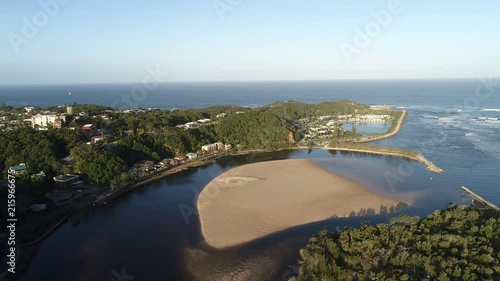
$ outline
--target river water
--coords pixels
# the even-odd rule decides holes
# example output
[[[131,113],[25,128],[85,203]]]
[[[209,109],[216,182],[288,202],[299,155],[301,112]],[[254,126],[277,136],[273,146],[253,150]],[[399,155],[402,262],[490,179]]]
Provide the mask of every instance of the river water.
[[[212,250],[203,243],[195,207],[195,203],[200,190],[215,177],[236,166],[253,162],[303,158],[312,159],[328,169],[358,181],[375,191],[396,198],[413,198],[413,205],[400,212],[423,216],[439,208],[444,208],[450,203],[469,204],[471,199],[462,195],[458,185],[465,185],[495,204],[500,205],[499,179],[500,159],[500,99],[497,91],[488,96],[474,96],[474,90],[480,82],[468,80],[421,83],[366,82],[359,84],[328,83],[309,85],[312,94],[303,96],[302,100],[310,102],[323,99],[336,99],[345,97],[372,104],[394,104],[408,110],[408,117],[400,133],[394,137],[376,142],[377,144],[412,148],[420,151],[437,165],[445,170],[444,174],[437,175],[427,171],[421,163],[394,157],[347,153],[337,153],[325,150],[303,151],[287,151],[236,156],[220,159],[215,163],[176,174],[137,189],[88,214],[81,214],[68,221],[42,242],[29,270],[20,280],[113,280],[114,274],[123,272],[137,280],[285,280],[297,269],[294,265],[299,257],[298,252],[310,236],[322,229],[333,229],[347,225],[358,226],[362,221],[383,222],[389,220],[389,215],[328,220],[286,230],[253,242],[226,250]],[[256,97],[266,89],[275,89],[274,100],[296,99],[295,91],[304,90],[307,85],[261,85],[261,87],[229,84],[229,88],[238,88],[244,93],[254,93]],[[256,105],[268,103],[266,98],[254,98]],[[226,101],[238,98],[227,94]],[[200,90],[196,86],[186,93]]]

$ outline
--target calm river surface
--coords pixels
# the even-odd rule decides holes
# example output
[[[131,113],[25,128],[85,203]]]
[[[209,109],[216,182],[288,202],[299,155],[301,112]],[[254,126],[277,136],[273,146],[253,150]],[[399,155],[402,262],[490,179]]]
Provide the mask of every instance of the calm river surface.
[[[393,157],[335,153],[324,150],[306,151],[286,151],[224,158],[213,164],[170,176],[135,190],[88,214],[73,218],[42,242],[29,270],[20,280],[26,281],[37,280],[114,280],[113,272],[124,272],[138,280],[286,280],[295,269],[299,248],[303,247],[311,235],[324,228],[333,229],[347,225],[357,226],[362,221],[378,222],[387,221],[388,217],[359,217],[329,220],[290,229],[248,244],[217,252],[204,245],[195,206],[199,191],[212,179],[231,168],[248,163],[281,159],[310,158],[333,171],[359,181],[374,191],[395,197],[401,196],[414,198],[413,206],[401,212],[423,216],[439,208],[445,208],[449,202],[469,204],[470,198],[463,197],[458,185],[465,185],[495,204],[500,205],[499,183],[500,179],[500,89],[481,99],[474,96],[474,91],[480,82],[476,80],[444,80],[440,81],[377,81],[270,83],[166,84],[151,93],[141,107],[155,106],[165,108],[201,107],[218,104],[262,105],[278,100],[292,99],[309,102],[346,98],[369,104],[394,104],[408,110],[408,117],[400,133],[392,138],[376,142],[376,144],[405,147],[417,150],[446,171],[440,175],[429,173],[420,163]],[[63,104],[60,93],[67,93],[68,86],[79,102],[89,102],[107,105],[123,92],[129,91],[133,85],[105,85],[75,86],[61,85],[50,87],[0,87],[0,96],[15,97],[14,103]]]
[[[124,267],[127,274],[136,276],[138,280],[283,280],[295,269],[287,267],[298,259],[298,249],[304,245],[310,236],[323,228],[334,229],[338,226],[357,225],[362,221],[368,220],[372,222],[385,221],[388,217],[360,217],[344,219],[334,219],[291,229],[249,244],[224,251],[212,250],[204,245],[197,216],[194,212],[197,196],[200,190],[216,176],[238,165],[255,162],[282,159],[311,158],[328,169],[355,179],[376,191],[391,196],[410,196],[415,199],[415,206],[403,212],[421,215],[446,206],[448,202],[468,202],[467,198],[462,198],[456,183],[447,183],[449,176],[431,174],[419,163],[392,157],[337,153],[324,150],[308,151],[289,151],[246,155],[221,159],[216,163],[167,177],[155,183],[137,189],[78,219],[71,220],[44,241],[34,259],[30,269],[21,280],[111,280],[113,270],[120,272]],[[391,184],[386,175],[399,175],[404,179]]]

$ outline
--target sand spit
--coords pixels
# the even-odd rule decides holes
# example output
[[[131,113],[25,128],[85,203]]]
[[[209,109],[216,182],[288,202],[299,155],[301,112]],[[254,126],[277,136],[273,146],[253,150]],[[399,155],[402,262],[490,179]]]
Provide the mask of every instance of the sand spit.
[[[263,162],[246,165],[235,168],[219,176],[209,183],[201,192],[197,201],[202,232],[207,244],[216,248],[223,248],[240,244],[254,240],[288,228],[334,217],[345,217],[355,214],[377,213],[390,209],[398,204],[396,200],[378,195],[369,190],[359,183],[348,178],[331,173],[311,160],[302,159],[298,160],[284,160]]]

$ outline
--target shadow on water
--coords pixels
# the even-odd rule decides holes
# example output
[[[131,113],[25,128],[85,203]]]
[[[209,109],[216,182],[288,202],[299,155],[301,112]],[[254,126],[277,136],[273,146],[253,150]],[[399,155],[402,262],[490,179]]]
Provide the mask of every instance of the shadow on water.
[[[391,217],[407,213],[409,208],[404,208],[397,212],[377,215],[365,215],[342,218],[333,218],[290,228],[244,244],[224,249],[214,249],[202,242],[184,249],[183,254],[184,263],[191,280],[235,280],[284,281],[298,273],[299,250],[304,247],[312,235],[323,229],[333,231],[347,227],[357,227],[363,223],[375,224],[380,223],[387,223]]]
[[[297,262],[300,258],[299,251],[306,244],[310,237],[322,229],[333,230],[345,227],[356,227],[365,222],[373,224],[388,222],[391,217],[403,214],[423,216],[435,210],[435,205],[446,206],[453,188],[445,188],[432,191],[426,188],[422,190],[422,185],[406,182],[406,184],[414,185],[412,189],[416,189],[414,200],[409,207],[400,206],[396,210],[381,206],[381,214],[375,216],[376,210],[361,210],[351,213],[348,217],[342,218],[333,217],[327,220],[307,224],[290,228],[250,242],[245,244],[223,249],[215,249],[205,244],[201,231],[199,220],[191,229],[190,233],[192,233],[189,246],[183,249],[182,253],[185,272],[189,280],[277,280],[287,280],[298,272],[298,266]],[[296,158],[302,158],[304,153],[324,156],[324,152],[313,151],[305,152],[286,151],[281,153],[265,154],[244,155],[228,159],[221,159],[216,163],[226,170],[236,166],[263,161]],[[367,161],[367,153],[333,151],[331,150],[327,152],[335,158],[341,158],[348,168],[359,165],[358,161],[353,160]],[[409,163],[413,161],[403,159],[394,156],[370,155],[370,159],[391,166],[395,166],[401,162]],[[424,168],[420,166],[421,173],[426,173]],[[452,196],[454,201],[458,202],[456,198]],[[374,185],[384,184],[379,182]]]
[[[371,223],[386,222],[392,216],[399,213],[371,216],[336,218],[291,228],[239,246],[223,250],[212,249],[204,243],[196,210],[196,202],[200,191],[214,178],[236,166],[263,161],[286,159],[308,158],[316,161],[326,168],[375,187],[384,185],[383,171],[395,171],[400,163],[407,163],[400,159],[349,153],[343,154],[314,150],[310,151],[287,151],[271,153],[257,153],[223,158],[210,165],[187,170],[178,174],[174,174],[125,194],[103,206],[87,213],[75,215],[69,224],[62,226],[43,242],[28,272],[21,280],[109,280],[114,276],[109,272],[113,269],[120,270],[124,265],[129,273],[143,280],[285,280],[297,270],[296,263],[299,258],[299,249],[304,246],[312,235],[324,228],[332,230],[346,226],[357,226],[368,219]],[[440,188],[437,176],[433,181],[422,183],[422,179],[429,176],[423,167],[419,167],[415,174],[395,188],[397,192],[424,191],[423,197],[414,202],[415,206],[400,212],[419,215],[431,212],[438,206],[446,206],[450,189]],[[195,211],[186,220],[179,208],[184,205]],[[365,209],[364,215],[372,213]]]

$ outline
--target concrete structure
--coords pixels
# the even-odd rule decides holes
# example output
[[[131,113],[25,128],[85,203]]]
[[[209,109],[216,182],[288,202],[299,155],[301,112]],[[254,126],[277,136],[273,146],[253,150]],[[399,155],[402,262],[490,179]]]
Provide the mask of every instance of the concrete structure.
[[[232,148],[232,145],[230,144],[225,144],[224,147],[225,150],[228,150]]]
[[[11,170],[13,170],[13,174],[16,175],[20,175],[26,172],[27,168],[26,164],[22,163],[21,164],[13,166],[10,167]]]
[[[197,159],[198,157],[199,156],[195,153],[187,153],[186,156],[187,158],[192,160],[193,159]]]
[[[63,123],[64,121],[65,123],[65,116],[58,116],[54,114],[39,114],[32,116],[31,121],[33,129],[34,128],[38,127],[45,128],[49,126],[49,125],[53,126],[57,128],[61,128]]]
[[[149,171],[153,169],[154,162],[150,160],[144,160],[134,163],[134,168],[138,171],[136,172],[142,173],[140,172],[145,172]]]
[[[179,156],[175,156],[174,159],[178,161],[184,161],[188,158],[186,156],[180,155]]]
[[[216,145],[214,144],[206,144],[208,145],[204,145],[201,147],[203,151],[210,152],[214,151],[215,149],[216,151]]]
[[[72,106],[68,106],[67,105],[66,110],[67,115],[72,115],[74,114],[73,109],[73,107]]]
[[[486,200],[480,196],[473,192],[471,190],[464,186],[460,186],[460,188],[466,192],[473,198],[473,202],[475,200],[479,202],[483,205],[495,210],[500,210],[500,208],[499,208],[492,203]]]
[[[174,166],[177,165],[177,161],[174,159],[163,159],[162,162],[165,166],[170,165],[170,166]]]
[[[57,188],[79,188],[83,187],[83,181],[81,180],[80,179],[78,175],[60,175],[53,178],[53,179]]]
[[[221,150],[225,149],[224,144],[221,142],[217,142],[215,143],[214,143],[216,151],[217,150]]]
[[[87,132],[91,131],[93,129],[93,125],[91,124],[86,124],[82,126],[82,131]]]
[[[36,174],[32,174],[31,177],[31,179],[35,180],[40,179],[42,179],[46,177],[46,176],[45,172],[41,171],[40,172]]]
[[[92,142],[95,143],[101,142],[107,139],[107,137],[102,135],[100,136],[96,136],[92,137]]]

